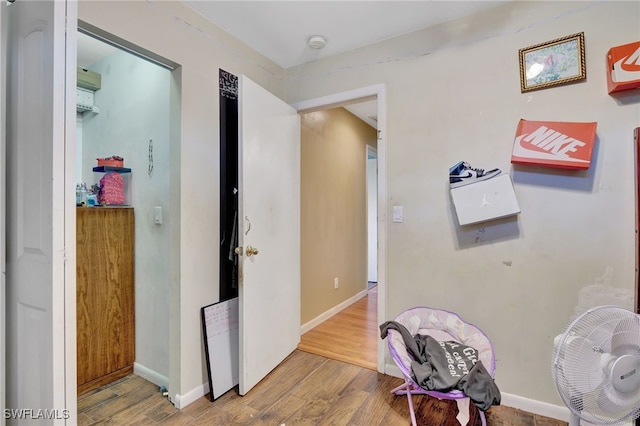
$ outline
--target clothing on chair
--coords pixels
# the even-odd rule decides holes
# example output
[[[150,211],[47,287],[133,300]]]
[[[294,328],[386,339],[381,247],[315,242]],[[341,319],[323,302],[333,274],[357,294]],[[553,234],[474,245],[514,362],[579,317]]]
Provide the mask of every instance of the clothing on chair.
[[[446,392],[456,389],[461,391],[473,401],[479,409],[485,411],[492,405],[499,405],[501,400],[501,394],[493,379],[479,359],[477,349],[454,341],[441,342],[428,335],[420,335],[412,336],[405,326],[395,321],[388,321],[380,325],[381,338],[385,339],[390,329],[396,330],[401,334],[408,352],[413,359],[411,367],[414,381],[423,389],[435,391]]]

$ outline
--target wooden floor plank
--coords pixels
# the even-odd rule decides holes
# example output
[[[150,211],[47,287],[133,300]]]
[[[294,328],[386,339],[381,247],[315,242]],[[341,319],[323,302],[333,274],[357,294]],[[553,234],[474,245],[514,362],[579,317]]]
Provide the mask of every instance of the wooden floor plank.
[[[141,404],[140,408],[145,416],[154,423],[161,422],[173,415],[177,414],[180,411],[174,406],[170,404],[166,404],[163,399],[158,399],[153,403],[147,403]]]
[[[97,406],[103,403],[118,397],[119,395],[110,388],[100,388],[102,389],[97,389],[78,398],[78,411],[84,411]]]
[[[327,413],[330,411],[332,403],[328,400],[316,399],[311,399],[309,400],[305,400],[305,404],[284,422],[283,424],[307,426],[314,426],[318,424],[318,419],[322,418]]]
[[[132,384],[138,385],[134,387],[124,386],[120,380],[109,388],[109,389],[119,396],[108,401],[89,407],[81,412],[94,421],[107,420],[141,401],[148,401],[149,397],[155,394],[159,394],[157,386],[135,375],[131,374],[129,377]]]
[[[301,398],[295,395],[288,394],[279,400],[268,409],[262,413],[262,415],[258,418],[254,424],[267,426],[272,425],[279,425],[286,424],[287,419],[293,416],[297,412],[302,409],[306,402]]]
[[[246,399],[245,403],[258,410],[263,411],[277,402],[300,383],[311,375],[326,362],[325,358],[298,351],[296,351],[283,362],[292,367],[284,369],[277,368],[266,377],[270,380],[263,380],[245,396]]]
[[[338,398],[340,393],[358,374],[360,368],[354,365],[340,362],[325,362],[322,367],[313,374],[297,384],[292,390],[297,395],[306,400],[314,400],[318,399],[333,402]]]
[[[330,409],[318,420],[318,424],[323,424],[339,426],[341,425],[346,426],[355,424],[352,419],[358,409],[371,395],[368,391],[352,389],[347,392],[342,393],[339,398],[335,400]]]

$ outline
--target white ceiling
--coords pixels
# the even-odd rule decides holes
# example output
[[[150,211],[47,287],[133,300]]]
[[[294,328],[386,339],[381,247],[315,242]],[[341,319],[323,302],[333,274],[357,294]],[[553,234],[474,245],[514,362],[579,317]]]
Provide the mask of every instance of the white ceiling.
[[[321,58],[338,54],[421,29],[482,11],[503,4],[508,1],[462,1],[456,0],[376,1],[227,1],[181,0],[186,4],[223,29],[261,53],[285,69]],[[313,49],[307,46],[307,40],[314,35],[323,35],[326,40],[326,47],[320,50]]]
[[[507,1],[457,0],[371,1],[367,0],[349,1],[255,1],[181,0],[186,5],[285,69],[315,60],[335,55],[391,38],[475,13],[507,3]],[[113,51],[112,47],[80,34],[78,38],[78,66],[86,67]],[[376,128],[376,101],[371,101],[347,106],[346,108],[372,126]],[[320,50],[309,48],[307,41],[311,35],[322,35],[326,40],[326,46]]]
[[[114,52],[117,48],[82,33],[78,33],[77,38],[77,67],[86,68],[92,64],[109,55]]]

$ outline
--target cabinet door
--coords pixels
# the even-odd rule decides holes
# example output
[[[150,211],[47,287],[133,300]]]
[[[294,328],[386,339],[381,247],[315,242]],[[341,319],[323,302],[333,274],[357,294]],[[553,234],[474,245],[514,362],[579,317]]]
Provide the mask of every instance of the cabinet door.
[[[77,323],[78,389],[79,393],[102,385],[131,372],[135,357],[134,346],[134,214],[133,208],[77,208]]]

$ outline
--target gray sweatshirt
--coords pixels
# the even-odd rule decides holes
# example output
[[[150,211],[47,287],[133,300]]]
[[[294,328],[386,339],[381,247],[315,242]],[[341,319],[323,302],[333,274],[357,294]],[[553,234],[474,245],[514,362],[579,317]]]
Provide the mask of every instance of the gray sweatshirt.
[[[453,341],[441,342],[430,336],[424,335],[411,336],[408,330],[401,324],[394,321],[389,321],[380,325],[381,336],[383,340],[387,335],[389,329],[397,330],[403,338],[408,353],[413,359],[411,365],[413,375],[412,379],[423,389],[443,392],[447,392],[455,389],[462,391],[479,409],[486,411],[492,405],[499,405],[501,400],[500,392],[493,379],[479,359],[477,349]]]

